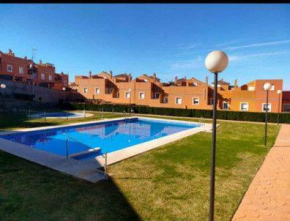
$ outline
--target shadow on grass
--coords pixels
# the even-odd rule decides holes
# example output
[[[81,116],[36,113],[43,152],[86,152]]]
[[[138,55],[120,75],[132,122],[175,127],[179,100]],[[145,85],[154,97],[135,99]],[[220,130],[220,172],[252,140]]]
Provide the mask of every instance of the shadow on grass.
[[[104,181],[94,184],[70,176],[27,161],[9,154],[0,151],[0,180],[1,184],[0,193],[0,216],[4,220],[103,220],[140,220],[139,216],[117,185],[112,180]]]

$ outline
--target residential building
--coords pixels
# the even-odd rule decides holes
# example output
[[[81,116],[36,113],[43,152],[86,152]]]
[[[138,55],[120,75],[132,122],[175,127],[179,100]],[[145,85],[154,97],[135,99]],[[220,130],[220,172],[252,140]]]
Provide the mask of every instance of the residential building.
[[[32,60],[25,57],[24,58],[16,57],[10,48],[9,53],[4,53],[0,51],[0,78],[10,80],[23,82],[29,84],[37,85],[58,90],[62,90],[63,87],[68,87],[69,80],[68,75],[63,73],[63,72],[59,74],[55,72],[55,65],[48,63],[43,63],[40,59],[39,63],[36,63]]]
[[[196,109],[212,109],[213,99],[213,85],[208,85],[208,78],[203,82],[195,78],[180,78],[176,77],[172,82],[166,83],[162,83],[156,74],[149,76],[144,74],[133,80],[131,74],[126,73],[114,76],[112,72],[108,73],[104,71],[98,74],[93,74],[90,71],[88,76],[76,76],[73,84],[75,89],[83,96],[87,99],[96,102],[104,102],[116,104],[124,104],[147,105],[154,107],[181,108]],[[278,104],[280,104],[280,111],[290,111],[290,92],[283,92],[279,103],[279,96],[276,90],[282,90],[283,86],[283,80],[255,80],[238,88],[237,81],[232,85],[222,79],[218,83],[218,109],[223,110],[261,112],[266,110],[266,93],[263,89],[263,85],[269,81],[272,85],[269,94],[269,103],[268,108],[269,112],[278,112]]]

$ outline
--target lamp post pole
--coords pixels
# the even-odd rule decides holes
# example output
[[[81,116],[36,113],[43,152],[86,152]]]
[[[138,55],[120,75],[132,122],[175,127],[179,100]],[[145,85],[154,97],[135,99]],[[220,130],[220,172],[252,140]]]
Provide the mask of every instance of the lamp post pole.
[[[2,113],[4,116],[4,112],[5,100],[5,93],[4,92],[6,88],[6,86],[4,83],[0,85],[0,86],[2,90]]]
[[[278,110],[277,123],[279,126],[280,122],[280,115],[279,117],[280,111],[280,107],[281,103],[280,105],[281,94],[282,92],[283,91],[279,90],[277,92],[279,96],[278,101]]]
[[[129,114],[131,117],[131,89],[128,90],[129,94]]]
[[[209,219],[210,221],[214,220],[214,208],[215,188],[215,172],[216,162],[215,164],[216,156],[216,120],[217,100],[217,89],[218,73],[214,73],[214,88],[213,107],[213,112],[212,139],[211,166],[211,171],[210,190],[210,212]]]
[[[65,94],[66,88],[64,87],[62,89],[64,92],[63,99],[63,103],[65,106]]]
[[[268,114],[269,104],[267,103],[269,103],[268,99],[269,101],[269,90],[271,86],[271,84],[269,83],[265,83],[263,87],[266,92],[266,103],[265,118],[265,129],[264,144],[266,147],[267,143],[267,130]]]
[[[267,89],[266,94],[266,106],[265,121],[265,147],[267,144],[267,128],[268,114],[268,100],[269,92]]]
[[[217,102],[218,98],[217,91],[218,73],[222,72],[227,67],[228,63],[228,58],[226,54],[224,52],[220,51],[214,51],[207,55],[205,62],[205,65],[208,70],[214,74],[214,87],[213,108],[213,113],[212,134],[212,140],[211,161],[211,166],[210,187],[210,194],[209,217],[209,221],[214,221],[214,208],[215,192],[215,188],[216,156],[216,122]]]

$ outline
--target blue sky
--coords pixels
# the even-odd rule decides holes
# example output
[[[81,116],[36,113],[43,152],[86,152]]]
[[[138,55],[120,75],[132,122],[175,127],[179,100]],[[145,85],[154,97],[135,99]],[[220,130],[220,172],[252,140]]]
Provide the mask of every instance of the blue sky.
[[[69,72],[70,81],[74,81],[74,75],[87,74],[90,69],[94,73],[112,70],[114,74],[131,73],[135,77],[144,73],[151,75],[154,71],[164,81],[173,80],[174,76],[185,77],[195,77],[203,81],[207,75],[212,81],[212,75],[204,68],[204,61],[207,54],[213,50],[224,50],[229,56],[230,60],[229,67],[219,76],[232,83],[237,78],[239,85],[258,79],[284,79],[284,89],[290,90],[290,5],[282,4],[273,5],[267,4],[243,4],[237,5],[215,4],[170,4],[166,5],[156,4],[143,4],[71,5],[67,4],[51,5],[47,4],[31,5],[0,5],[0,50],[4,52],[11,48],[17,56],[32,56],[32,47],[37,48],[36,59],[55,64],[57,72]]]

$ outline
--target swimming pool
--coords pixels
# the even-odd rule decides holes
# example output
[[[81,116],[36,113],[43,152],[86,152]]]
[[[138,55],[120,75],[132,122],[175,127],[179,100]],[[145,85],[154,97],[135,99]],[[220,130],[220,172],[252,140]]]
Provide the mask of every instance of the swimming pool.
[[[0,136],[1,138],[20,143],[35,149],[66,157],[71,157],[78,160],[86,160],[94,158],[105,153],[111,153],[120,150],[143,143],[180,132],[198,127],[200,126],[192,123],[176,122],[172,122],[164,120],[158,120],[141,118],[131,118],[129,119],[115,120],[107,122],[102,122],[83,125],[66,127],[54,129],[18,133],[14,134],[9,134]],[[95,151],[87,152],[88,150],[92,150],[95,148],[100,148]],[[87,153],[78,156],[78,153]]]
[[[90,113],[80,112],[77,113],[73,112],[50,112],[46,113],[44,112],[42,113],[41,113],[29,115],[29,117],[34,118],[45,118],[43,117],[50,118],[80,118],[93,116],[94,115]]]

